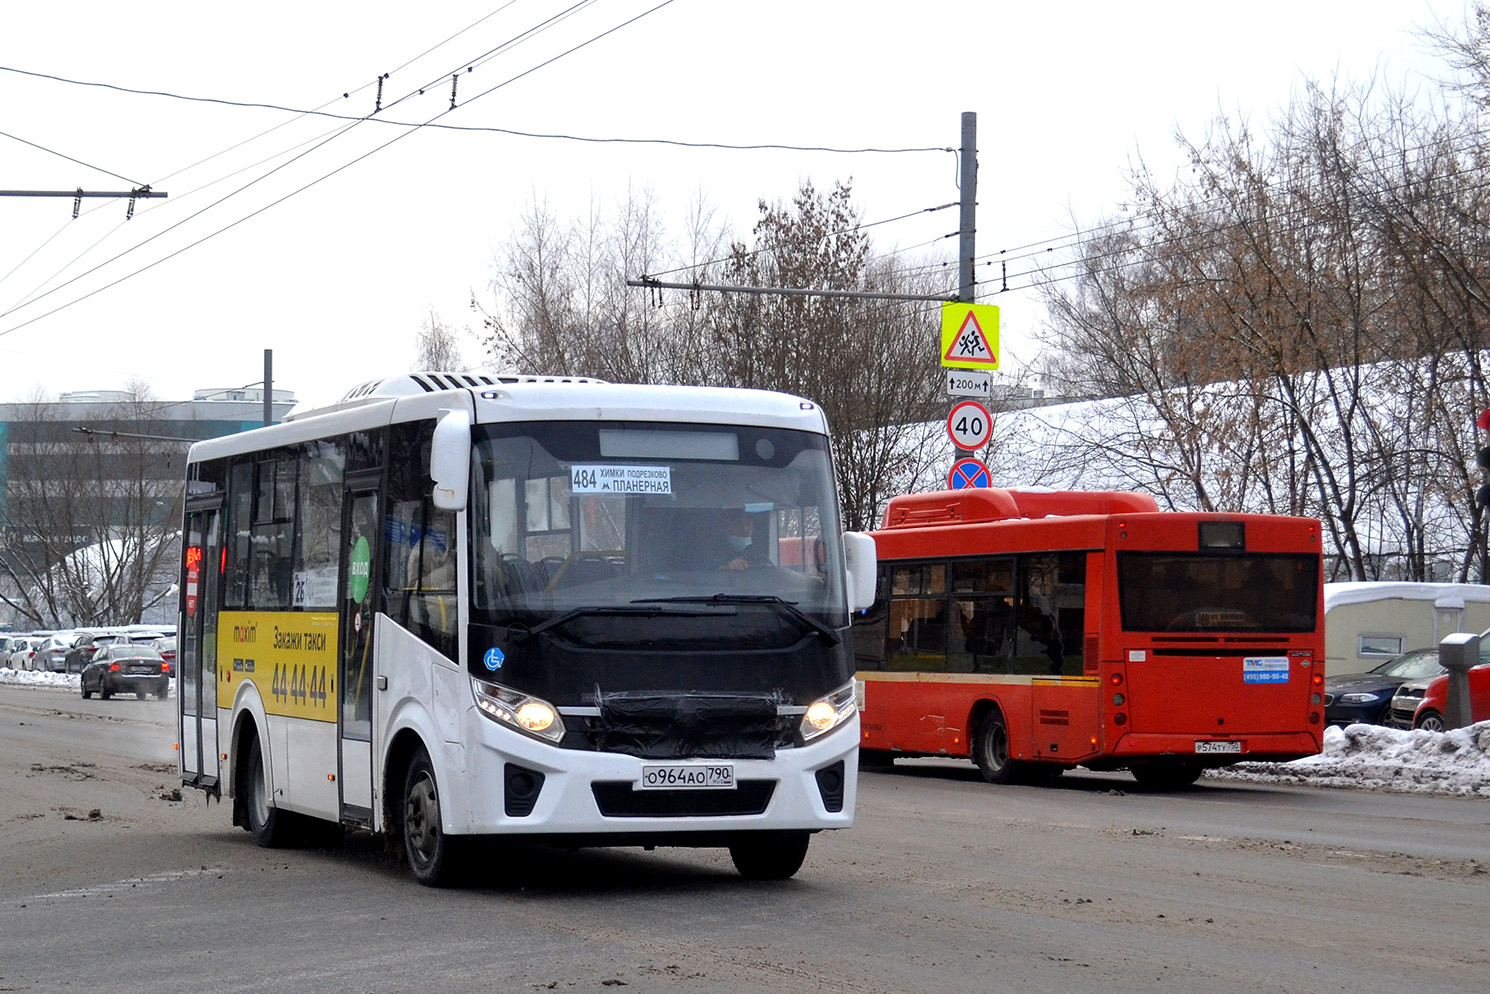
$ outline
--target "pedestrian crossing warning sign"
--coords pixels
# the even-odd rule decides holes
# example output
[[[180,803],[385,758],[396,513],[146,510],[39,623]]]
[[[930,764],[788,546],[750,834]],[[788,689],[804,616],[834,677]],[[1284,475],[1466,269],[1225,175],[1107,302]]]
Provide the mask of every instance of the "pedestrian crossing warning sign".
[[[943,303],[942,308],[941,345],[941,365],[945,367],[973,369],[998,369],[998,351],[999,311],[997,306],[960,303]]]

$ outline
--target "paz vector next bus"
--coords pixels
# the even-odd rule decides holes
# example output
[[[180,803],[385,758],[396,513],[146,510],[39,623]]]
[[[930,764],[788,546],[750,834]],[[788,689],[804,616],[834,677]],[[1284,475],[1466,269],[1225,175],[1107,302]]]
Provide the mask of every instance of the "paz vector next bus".
[[[812,832],[849,827],[854,817],[858,736],[848,618],[873,600],[873,540],[840,530],[826,421],[813,401],[764,391],[609,384],[585,379],[420,373],[359,385],[336,404],[272,426],[194,444],[189,457],[181,582],[179,747],[182,782],[231,799],[233,819],[264,846],[283,845],[323,823],[384,833],[423,884],[447,883],[485,837],[518,835],[562,845],[721,846],[744,876],[787,879],[801,867]]]

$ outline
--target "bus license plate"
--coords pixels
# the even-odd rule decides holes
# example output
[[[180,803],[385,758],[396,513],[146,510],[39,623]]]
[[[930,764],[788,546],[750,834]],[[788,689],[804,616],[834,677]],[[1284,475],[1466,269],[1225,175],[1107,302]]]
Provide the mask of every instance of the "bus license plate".
[[[1194,750],[1196,754],[1225,754],[1229,753],[1240,754],[1242,750],[1242,741],[1195,741]]]
[[[681,764],[643,765],[641,777],[636,785],[637,789],[684,789],[697,788],[732,789],[736,786],[733,766],[728,764],[702,765]]]

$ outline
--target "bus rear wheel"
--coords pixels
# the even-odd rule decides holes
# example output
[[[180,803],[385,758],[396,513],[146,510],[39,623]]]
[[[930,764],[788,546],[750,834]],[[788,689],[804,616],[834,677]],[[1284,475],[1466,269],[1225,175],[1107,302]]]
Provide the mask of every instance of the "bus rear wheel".
[[[979,723],[972,742],[973,759],[985,782],[996,784],[1008,784],[1015,778],[1016,762],[1010,758],[1010,740],[1006,724],[1000,711],[995,709],[988,712]]]
[[[746,878],[760,880],[785,880],[795,875],[803,864],[810,842],[809,833],[802,831],[749,832],[728,846],[731,858],[738,872]]]
[[[405,779],[402,809],[402,827],[405,851],[413,877],[421,884],[432,887],[445,886],[452,881],[459,861],[458,842],[443,831],[440,806],[440,793],[433,766],[427,752],[421,746],[412,758]]]
[[[1199,763],[1183,760],[1168,760],[1132,766],[1131,773],[1141,787],[1154,790],[1173,790],[1187,787],[1195,783],[1204,769]]]

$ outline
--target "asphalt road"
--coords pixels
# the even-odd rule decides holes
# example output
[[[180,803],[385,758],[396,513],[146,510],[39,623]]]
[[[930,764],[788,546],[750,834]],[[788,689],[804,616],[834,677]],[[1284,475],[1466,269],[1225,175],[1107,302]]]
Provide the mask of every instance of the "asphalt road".
[[[353,836],[338,848],[265,851],[231,825],[228,810],[193,793],[174,801],[173,701],[87,701],[55,691],[0,688],[0,991],[540,991],[544,990],[922,992],[1421,992],[1490,990],[1490,801],[1208,781],[1176,795],[1142,794],[1125,775],[1069,774],[1047,787],[989,787],[964,763],[925,760],[863,775],[856,828],[816,838],[802,873],[784,885],[744,882],[721,851],[615,849],[567,853],[536,847],[493,847],[461,888],[422,889],[370,838]]]

